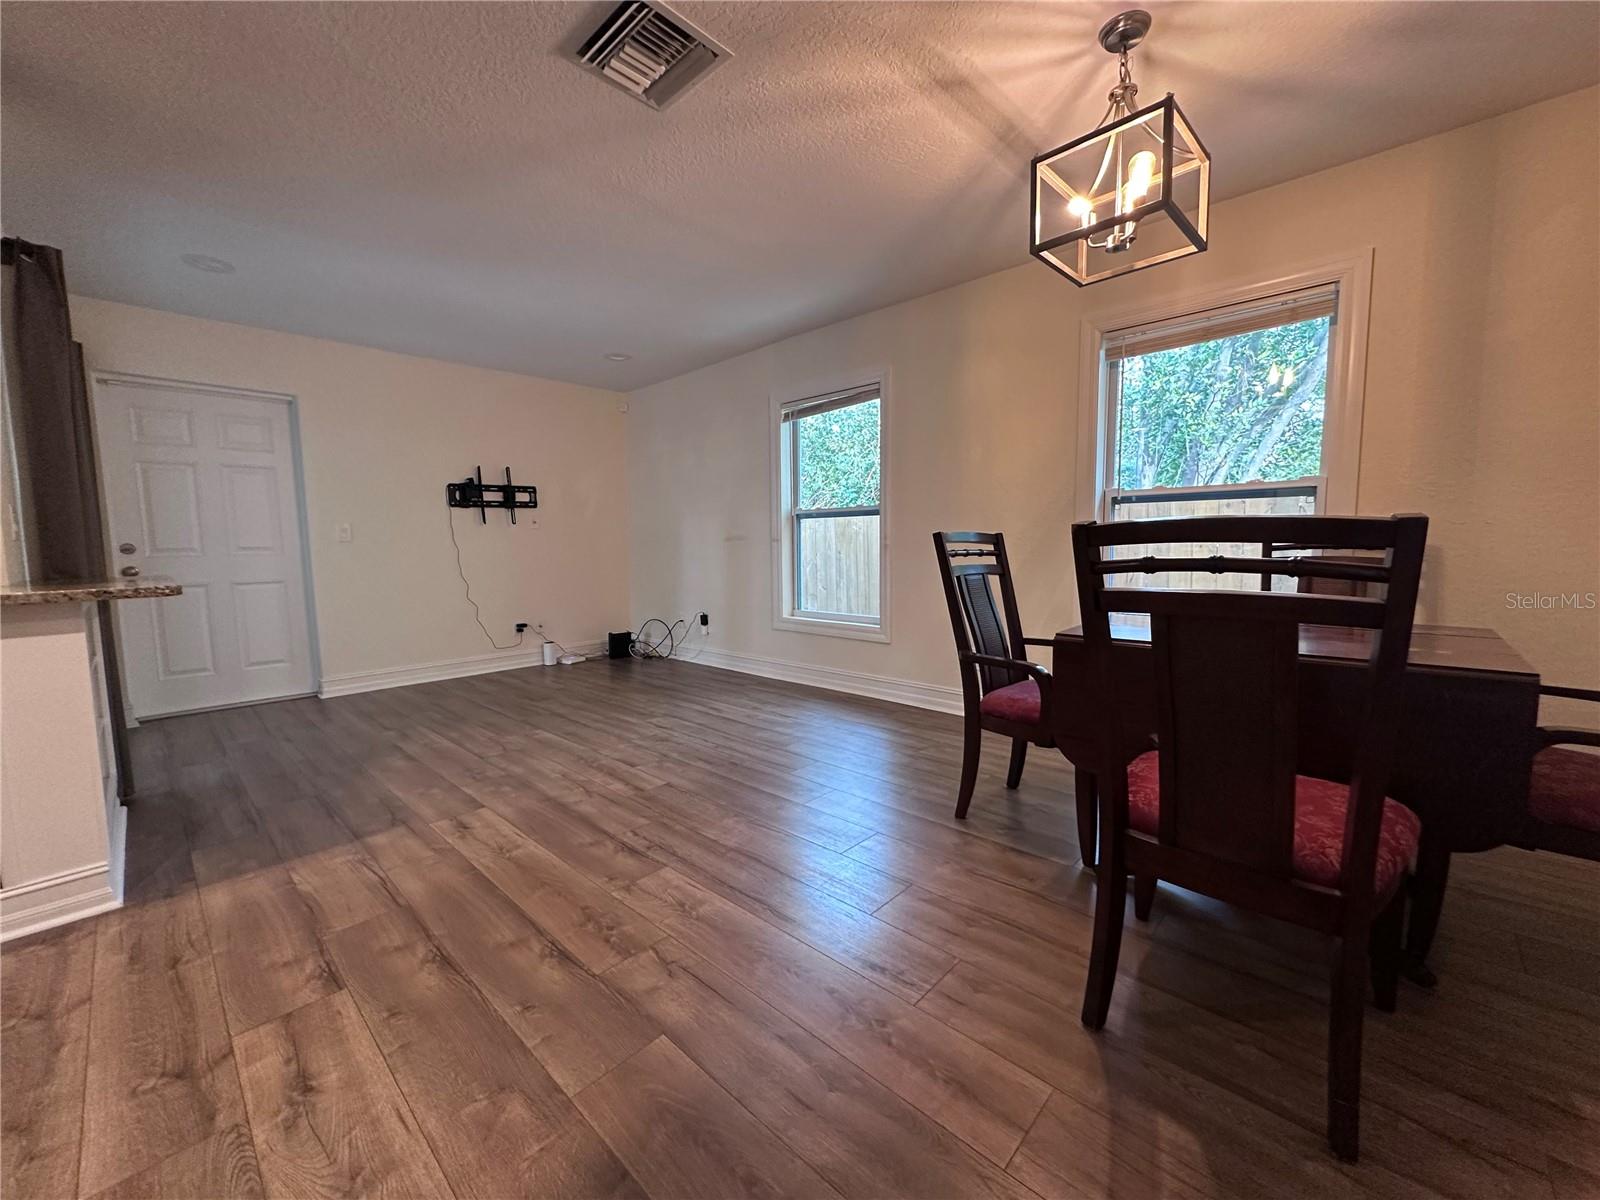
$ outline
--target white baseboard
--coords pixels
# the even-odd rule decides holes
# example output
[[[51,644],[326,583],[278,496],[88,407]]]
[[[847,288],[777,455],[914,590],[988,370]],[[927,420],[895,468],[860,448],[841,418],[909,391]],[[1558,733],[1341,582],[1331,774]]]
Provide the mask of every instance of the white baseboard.
[[[363,672],[324,676],[318,694],[323,699],[363,692],[543,665],[542,647],[513,654],[486,655]],[[573,653],[593,655],[603,651],[604,643],[594,642],[566,647]]]
[[[898,679],[835,668],[748,655],[707,647],[689,661],[723,669],[873,698],[941,712],[959,714],[963,711],[961,688]]]
[[[97,863],[0,891],[0,943],[117,908],[121,905],[121,863]]]

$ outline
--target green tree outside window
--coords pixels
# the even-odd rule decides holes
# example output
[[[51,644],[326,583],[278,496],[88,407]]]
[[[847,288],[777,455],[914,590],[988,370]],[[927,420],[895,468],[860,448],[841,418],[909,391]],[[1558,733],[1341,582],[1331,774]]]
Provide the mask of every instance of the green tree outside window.
[[[876,399],[798,419],[796,426],[798,454],[797,508],[801,510],[879,506],[881,491],[880,442],[880,401]]]
[[[1290,480],[1320,474],[1331,318],[1323,317],[1126,358],[1121,362],[1115,486],[1128,490]]]

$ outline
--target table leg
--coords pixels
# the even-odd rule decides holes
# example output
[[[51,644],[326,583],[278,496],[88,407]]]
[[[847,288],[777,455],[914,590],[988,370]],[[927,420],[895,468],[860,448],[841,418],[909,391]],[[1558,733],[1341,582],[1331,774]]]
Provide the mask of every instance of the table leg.
[[[1424,987],[1434,987],[1438,978],[1425,962],[1440,921],[1451,856],[1450,850],[1436,839],[1430,839],[1425,828],[1419,846],[1417,867],[1411,883],[1412,909],[1409,923],[1403,970],[1408,979]]]

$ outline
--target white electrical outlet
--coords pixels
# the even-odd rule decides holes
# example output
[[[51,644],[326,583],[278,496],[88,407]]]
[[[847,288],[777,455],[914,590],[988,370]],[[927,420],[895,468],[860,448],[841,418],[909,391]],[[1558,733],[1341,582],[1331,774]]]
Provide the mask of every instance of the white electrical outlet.
[[[352,527],[350,523],[339,523],[336,528],[336,538],[339,543],[347,543],[352,542],[353,538]]]

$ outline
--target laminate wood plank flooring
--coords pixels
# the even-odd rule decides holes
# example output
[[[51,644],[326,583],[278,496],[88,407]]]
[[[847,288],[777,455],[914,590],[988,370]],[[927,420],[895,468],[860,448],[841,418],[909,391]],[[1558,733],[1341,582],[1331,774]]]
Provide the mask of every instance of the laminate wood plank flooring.
[[[933,1019],[894,994],[666,867],[621,893],[688,948],[742,980],[776,1008],[885,1083],[988,1158],[1004,1165],[1048,1096],[1048,1088],[1034,1076]]]
[[[545,935],[597,975],[660,940],[665,933],[566,862],[552,854],[489,809],[437,824],[436,829],[470,862],[512,900]]]
[[[969,821],[951,815],[960,762],[959,718],[676,662],[594,662],[560,670],[528,669],[320,701],[306,698],[145,723],[131,739],[142,792],[129,814],[125,907],[0,949],[0,1192],[12,1198],[370,1196],[674,1200],[678,1197],[1201,1198],[1600,1198],[1600,984],[1600,867],[1512,850],[1457,858],[1434,960],[1442,982],[1431,994],[1404,984],[1397,1014],[1368,1011],[1361,1162],[1338,1164],[1324,1144],[1327,957],[1322,940],[1163,886],[1150,923],[1129,921],[1112,1015],[1097,1036],[1078,1023],[1095,885],[1078,864],[1070,767],[1055,753],[1033,749],[1019,790],[1003,788],[1008,746],[989,738]]]
[[[95,919],[96,940],[87,1065],[81,1100],[84,1115],[78,1184],[80,1194],[91,1195],[245,1119],[216,967],[198,894],[191,888],[178,895],[128,907]]]
[[[783,930],[890,991],[914,1003],[955,964],[954,958],[851,905],[810,887],[759,860],[695,832],[664,822],[646,826],[635,835],[638,847],[651,857],[669,864],[700,885]]]
[[[259,1170],[251,1130],[246,1124],[228,1126],[202,1141],[189,1146],[95,1194],[91,1200],[165,1200],[176,1197],[204,1200],[219,1197],[253,1200],[267,1196]]]
[[[268,1194],[334,1198],[358,1195],[391,1198],[444,1194],[448,1189],[441,1171],[348,992],[339,991],[235,1038],[238,1071]]]
[[[258,834],[196,852],[195,871],[215,969],[231,1031],[235,1035],[340,989],[339,981],[323,954],[312,911],[270,842]]]
[[[575,1097],[579,1108],[650,1195],[714,1199],[733,1196],[772,1200],[838,1200],[839,1194],[774,1134],[722,1089],[669,1039],[660,1037]]]
[[[564,1091],[570,1095],[601,1076],[653,1040],[657,1032],[650,1022],[543,935],[512,901],[466,860],[443,860],[396,870],[391,877],[435,942],[474,983]]]
[[[792,1146],[843,1194],[855,1196],[902,1195],[1022,1198],[1028,1194],[1009,1176],[972,1152],[933,1120],[720,970],[669,939],[610,971],[607,976],[741,1103]]]
[[[5,958],[0,971],[0,1153],[4,1180],[20,1194],[75,1195],[81,1138],[83,1077],[86,1070],[95,940],[93,924],[80,923],[41,935]]]
[[[530,1183],[541,1174],[540,1159],[561,1141],[575,1115],[569,1100],[514,1031],[499,1018],[478,989],[428,936],[420,923],[404,913],[377,917],[329,936],[330,948],[386,1063],[455,1194],[465,1197],[537,1196]]]

